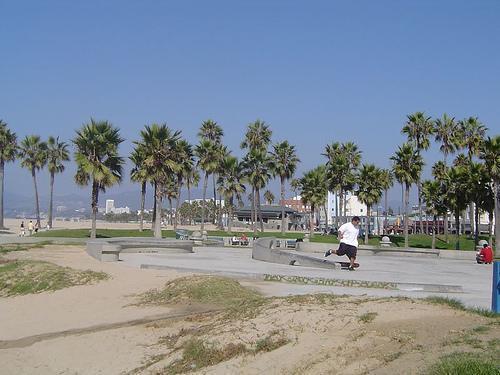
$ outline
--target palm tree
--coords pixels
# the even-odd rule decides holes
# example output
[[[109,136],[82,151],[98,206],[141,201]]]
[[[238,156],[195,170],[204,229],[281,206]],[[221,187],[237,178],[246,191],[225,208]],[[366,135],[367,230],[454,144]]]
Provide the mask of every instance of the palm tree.
[[[136,145],[129,158],[133,162],[133,167],[130,174],[131,181],[140,183],[141,185],[140,213],[139,218],[139,231],[143,232],[146,191],[149,175],[148,177],[148,172],[144,164],[145,154],[143,148],[138,145]]]
[[[383,172],[384,171],[372,164],[363,164],[359,172],[358,181],[358,186],[357,195],[359,200],[367,206],[367,217],[365,223],[365,236],[364,243],[368,244],[370,228],[369,228],[371,209],[373,205],[379,202],[382,196],[384,187],[383,180]]]
[[[53,197],[55,174],[57,173],[61,173],[64,171],[65,167],[63,163],[70,160],[69,155],[68,148],[68,144],[63,141],[59,141],[59,137],[55,138],[50,136],[47,143],[47,162],[48,168],[50,175],[50,198],[49,202],[48,223],[49,228],[52,228],[53,214]]]
[[[238,203],[242,204],[242,195],[245,191],[245,186],[241,181],[243,180],[242,171],[242,166],[236,157],[228,155],[224,159],[222,164],[223,168],[221,169],[223,172],[219,176],[218,186],[219,192],[224,198],[227,203],[228,215],[228,231],[232,232],[232,226],[234,203],[235,198]]]
[[[4,175],[5,163],[14,161],[17,155],[17,135],[8,128],[6,123],[0,120],[0,229],[5,229],[4,224]]]
[[[419,152],[415,149],[413,145],[409,143],[405,143],[401,146],[399,146],[397,151],[391,158],[393,165],[393,172],[397,181],[403,185],[405,190],[404,199],[404,225],[405,247],[408,247],[408,206],[410,189],[412,184],[417,183],[424,164],[423,160]]]
[[[188,195],[188,200],[190,204],[189,219],[189,223],[191,226],[192,222],[193,216],[194,211],[190,209],[192,208],[191,201],[191,187],[196,186],[198,186],[200,179],[200,175],[194,164],[193,164],[190,169],[185,169],[184,174],[185,172],[184,179],[186,182],[187,189]]]
[[[264,232],[264,227],[262,215],[260,196],[260,191],[266,186],[270,179],[273,168],[273,161],[265,149],[253,149],[243,158],[243,163],[245,175],[253,189],[253,204],[255,207],[256,214],[254,224],[257,220],[257,216],[260,223],[260,228],[261,232]],[[256,223],[254,226],[254,233],[256,233]]]
[[[92,118],[90,123],[84,124],[80,129],[76,131],[76,136],[73,140],[75,147],[75,159],[77,166],[77,171],[75,177],[75,182],[82,187],[91,183],[91,196],[92,218],[91,238],[96,238],[96,219],[98,208],[98,202],[99,192],[120,182],[122,178],[122,166],[124,162],[123,158],[119,156],[118,151],[119,146],[123,141],[119,133],[119,129],[107,121],[96,121]]]
[[[458,149],[460,140],[459,134],[460,130],[456,121],[454,117],[450,117],[445,113],[440,119],[436,119],[434,123],[434,128],[435,140],[440,143],[440,150],[444,156],[444,164],[447,165],[447,159],[448,155],[454,152]]]
[[[394,182],[394,177],[392,171],[387,169],[383,169],[380,176],[382,187],[384,191],[385,198],[384,203],[384,208],[385,216],[383,228],[383,232],[385,235],[385,229],[388,224],[388,190],[393,186]]]
[[[248,161],[253,158],[253,156],[249,156],[253,151],[256,156],[259,153],[267,153],[268,146],[271,141],[272,132],[269,127],[264,121],[256,120],[256,121],[248,125],[245,137],[240,146],[243,149],[249,150],[248,152],[245,164],[248,168]],[[260,196],[256,197],[255,195],[258,189],[252,185],[252,220],[254,224],[254,233],[256,232],[257,212],[260,212]],[[263,224],[261,220],[261,230],[263,230]],[[266,166],[270,168],[270,164]],[[261,182],[258,178],[257,181]],[[263,187],[262,185],[259,189]],[[268,180],[267,178],[266,185]]]
[[[456,242],[455,249],[460,250],[460,214],[467,206],[470,196],[469,175],[467,167],[459,165],[457,166],[451,167],[448,173],[448,181],[446,189],[449,199],[449,204],[453,209],[455,220]]]
[[[19,153],[21,160],[21,166],[30,170],[34,184],[35,194],[35,198],[36,222],[38,227],[40,227],[40,211],[38,191],[36,176],[36,172],[43,168],[47,161],[47,147],[46,143],[41,141],[40,137],[35,135],[27,136],[20,142]]]
[[[426,209],[428,213],[432,215],[433,219],[432,240],[432,249],[435,249],[437,226],[437,218],[438,216],[447,212],[447,208],[445,204],[445,200],[446,192],[443,188],[443,185],[438,181],[432,181],[428,180],[423,182],[422,187],[422,193],[423,199],[426,205]]]
[[[460,132],[462,139],[462,145],[467,151],[467,155],[469,163],[471,163],[473,156],[478,156],[483,142],[486,134],[487,128],[481,123],[477,117],[469,117],[459,122]],[[469,214],[471,226],[471,234],[475,233],[474,226],[474,206],[473,202],[469,202]]]
[[[434,124],[430,117],[427,117],[424,112],[416,112],[407,116],[407,121],[401,132],[407,135],[408,141],[412,142],[418,153],[421,154],[421,151],[426,150],[430,147],[430,137],[433,133],[434,129]],[[418,175],[417,181],[419,213],[420,228],[420,232],[423,233],[422,208],[421,190],[420,175]]]
[[[482,144],[480,151],[480,158],[484,161],[490,176],[494,199],[495,225],[495,258],[500,258],[500,135],[493,137],[488,137]]]
[[[181,132],[172,130],[165,124],[153,124],[149,126],[147,124],[140,134],[142,139],[138,142],[134,142],[144,155],[144,165],[147,171],[148,179],[153,182],[155,193],[155,210],[154,235],[157,239],[162,237],[161,226],[161,215],[162,199],[165,193],[167,185],[174,177],[180,169],[177,154],[177,144],[180,138]]]
[[[274,203],[275,197],[273,193],[269,190],[266,190],[264,193],[264,198],[265,202],[269,205],[272,205]]]
[[[344,222],[348,221],[346,220],[346,193],[353,190],[356,182],[356,172],[361,162],[361,152],[356,144],[352,142],[347,142],[342,144],[341,149],[342,156],[346,160],[347,164],[347,169],[344,175],[341,185],[343,204],[340,205],[343,207]]]
[[[447,186],[448,180],[448,174],[449,168],[444,161],[438,161],[433,165],[432,170],[432,174],[435,180],[439,183],[442,188]],[[449,243],[448,209],[445,209],[442,213],[444,220],[444,231],[445,239],[446,243]],[[444,197],[444,202],[445,208],[450,206],[449,201],[446,194]]]
[[[177,227],[177,212],[179,208],[180,199],[181,195],[181,189],[184,182],[184,178],[192,171],[194,164],[194,157],[192,147],[186,140],[182,139],[177,143],[178,152],[177,150],[177,158],[180,165],[180,168],[177,173],[177,177],[176,212],[176,219],[174,222],[174,229],[178,228]]]
[[[296,153],[295,146],[291,145],[285,139],[285,141],[278,143],[273,146],[273,152],[271,153],[273,160],[273,164],[274,168],[273,173],[275,176],[279,176],[280,180],[281,206],[281,233],[285,234],[285,207],[284,203],[285,197],[285,183],[292,178],[295,172],[297,165],[300,161]]]
[[[221,209],[220,202],[219,203],[219,210],[217,210],[216,183],[216,175],[220,168],[222,162],[226,153],[226,149],[222,146],[222,138],[224,134],[223,129],[214,121],[209,119],[203,122],[198,133],[199,140],[208,140],[212,142],[220,152],[216,154],[217,158],[216,163],[217,161],[218,166],[212,171],[212,178],[213,190],[214,202],[216,209],[216,215],[214,215],[214,224],[217,219],[220,224],[220,217],[219,217]]]
[[[201,231],[204,232],[204,226],[206,214],[206,192],[208,184],[208,179],[209,175],[213,173],[217,170],[219,166],[218,161],[218,151],[217,146],[214,142],[207,139],[201,139],[199,143],[195,148],[195,154],[198,159],[197,164],[200,169],[205,172],[204,180],[203,185],[203,192],[201,212]]]
[[[315,225],[314,220],[314,215],[316,208],[324,204],[328,193],[328,189],[326,179],[326,168],[323,164],[307,172],[306,172],[300,180],[301,190],[301,196],[304,203],[311,205],[310,218],[310,236],[312,237],[314,233],[314,229]]]

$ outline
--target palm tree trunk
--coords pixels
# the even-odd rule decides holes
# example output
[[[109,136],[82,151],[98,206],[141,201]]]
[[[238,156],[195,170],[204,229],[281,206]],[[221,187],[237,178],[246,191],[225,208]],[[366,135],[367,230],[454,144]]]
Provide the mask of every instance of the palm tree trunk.
[[[471,231],[470,234],[470,235],[472,238],[475,233],[475,229],[474,220],[475,216],[474,211],[474,203],[470,202],[468,207],[469,213],[469,219]]]
[[[181,185],[179,182],[178,186],[176,202],[176,207],[174,225],[174,230],[177,229],[178,222],[179,216],[178,214],[179,210],[180,203],[181,189]]]
[[[259,217],[260,223],[260,227],[261,233],[264,233],[264,225],[262,215],[261,205],[260,196],[260,189],[257,188],[256,191],[257,209]]]
[[[251,216],[252,224],[254,236],[256,236],[257,230],[257,219],[256,200],[255,188],[256,187],[252,186],[252,197]]]
[[[364,244],[367,245],[368,245],[369,236],[370,226],[370,212],[371,208],[370,205],[367,205],[367,215],[365,223],[365,229]]]
[[[47,224],[49,228],[52,228],[53,216],[53,201],[54,181],[54,172],[51,172],[50,175],[50,194],[48,212],[48,220]]]
[[[444,231],[445,239],[446,243],[449,243],[449,227],[448,212],[447,210],[444,216]]]
[[[495,257],[496,259],[500,259],[500,190],[500,181],[496,180],[493,185],[494,195],[495,218]]]
[[[432,240],[432,246],[431,244],[432,249],[435,249],[436,239],[436,215],[434,215],[433,218],[433,223]]]
[[[202,207],[201,222],[201,231],[203,235],[204,228],[205,216],[206,212],[206,192],[208,184],[208,172],[205,172],[205,175],[203,187]]]
[[[285,231],[285,207],[284,203],[285,195],[285,180],[282,176],[280,179],[281,187],[280,192],[281,190],[281,234],[284,235]]]
[[[335,219],[334,224],[336,229],[338,228],[338,224],[339,208],[339,203],[338,198],[339,200],[339,196],[338,192],[335,192]]]
[[[152,221],[151,230],[153,230],[153,232],[155,228],[156,218],[157,210],[156,212],[157,204],[156,206],[157,194],[157,185],[155,181],[154,186],[154,195],[153,210]]]
[[[218,220],[218,211],[216,195],[216,188],[215,173],[213,173],[212,176],[213,189],[214,205],[214,214],[213,218],[212,223],[215,224],[219,225]]]
[[[493,221],[494,215],[493,211],[492,211],[488,213],[488,220],[489,218],[488,226],[489,238],[488,242],[490,245],[490,246],[492,245],[493,235]]]
[[[155,183],[155,209],[156,215],[154,223],[154,237],[157,238],[162,238],[161,223],[161,216],[162,194],[162,188],[159,184]]]
[[[310,238],[312,238],[314,233],[314,213],[315,209],[314,204],[311,204],[310,218],[310,222],[309,226],[310,226],[309,230]]]
[[[98,187],[98,183],[95,181],[93,181],[92,188],[91,206],[92,210],[92,224],[90,238],[95,239],[96,237],[96,220],[98,208],[98,194],[99,190]]]
[[[480,214],[478,206],[477,208],[476,206],[474,210],[473,208],[474,214],[474,244],[476,245],[478,244],[479,230],[479,226]]]
[[[385,236],[386,232],[386,228],[388,224],[388,190],[385,190],[385,200],[384,204],[385,208],[385,215],[383,227],[383,233]]]
[[[187,182],[188,200],[190,206],[189,213],[189,225],[192,225],[192,220],[191,199],[191,188],[190,183],[188,178]]]
[[[404,230],[405,244],[405,248],[409,248],[408,228],[408,205],[410,189],[410,187],[407,183],[404,196]]]
[[[173,211],[172,198],[170,197],[168,197],[169,205],[169,225],[173,226]]]
[[[455,217],[456,235],[456,240],[455,249],[458,250],[460,249],[460,211],[461,210],[457,209],[455,211]]]
[[[426,220],[426,234],[429,235],[429,223],[427,213],[426,214],[425,218]]]
[[[228,232],[232,233],[232,229],[233,211],[233,196],[231,196],[229,200],[228,215]]]
[[[348,221],[347,216],[347,193],[345,192],[343,192],[343,197],[342,195],[343,201],[343,224],[347,222]]]
[[[325,229],[328,234],[328,211],[327,204],[326,204],[322,207],[324,208],[325,216]]]
[[[422,214],[423,214],[422,207],[421,190],[421,186],[420,179],[417,183],[418,197],[419,213],[420,229],[420,233],[424,233],[423,219]]]
[[[146,194],[146,186],[147,182],[145,181],[142,182],[141,191],[141,211],[139,221],[139,231],[141,232],[143,231],[144,217],[145,200]]]
[[[37,225],[39,229],[41,225],[40,216],[40,210],[39,201],[37,184],[36,177],[36,173],[34,168],[32,168],[32,176],[34,185],[35,193],[35,205],[36,213]]]
[[[5,164],[4,160],[0,160],[0,229],[5,229],[4,224],[4,168]]]

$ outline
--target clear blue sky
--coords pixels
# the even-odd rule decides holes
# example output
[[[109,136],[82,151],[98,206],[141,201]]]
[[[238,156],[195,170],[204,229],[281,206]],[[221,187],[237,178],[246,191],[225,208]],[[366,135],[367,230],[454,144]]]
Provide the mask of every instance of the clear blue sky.
[[[75,129],[91,117],[108,120],[120,127],[127,140],[121,149],[127,154],[141,127],[147,123],[165,121],[193,142],[202,119],[213,118],[225,128],[225,141],[236,154],[246,125],[259,117],[272,126],[274,140],[286,139],[297,145],[302,163],[299,173],[324,161],[320,154],[327,142],[353,140],[363,149],[364,160],[388,167],[389,157],[403,140],[400,130],[408,113],[422,110],[435,117],[447,112],[459,118],[477,116],[497,135],[500,129],[500,1],[433,1],[252,1],[16,1],[0,2],[0,115],[21,137],[32,133],[72,138]],[[6,190],[23,194],[33,194],[29,172],[10,164],[6,172]],[[72,179],[74,168],[58,179],[57,194],[76,192]],[[44,171],[40,179],[42,195],[49,189]],[[426,156],[430,164],[439,156],[435,147]],[[127,178],[118,191],[133,190]]]

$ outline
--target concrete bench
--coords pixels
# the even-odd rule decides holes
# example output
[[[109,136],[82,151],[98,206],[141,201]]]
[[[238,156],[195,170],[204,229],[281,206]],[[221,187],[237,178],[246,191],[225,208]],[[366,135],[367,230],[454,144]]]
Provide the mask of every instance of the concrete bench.
[[[193,242],[188,240],[161,239],[151,238],[121,237],[119,238],[95,239],[87,241],[86,251],[91,256],[101,261],[118,261],[120,253],[178,253],[193,252]]]

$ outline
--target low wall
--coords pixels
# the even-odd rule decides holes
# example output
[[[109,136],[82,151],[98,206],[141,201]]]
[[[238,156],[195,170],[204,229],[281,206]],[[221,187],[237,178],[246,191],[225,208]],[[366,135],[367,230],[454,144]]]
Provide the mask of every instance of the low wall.
[[[118,238],[95,239],[87,241],[86,251],[91,256],[101,261],[119,261],[119,253],[178,253],[193,252],[193,241],[186,240],[163,239],[132,237],[116,237]]]
[[[275,239],[271,238],[260,238],[255,241],[252,250],[252,258],[258,260],[273,263],[301,266],[332,269],[338,268],[338,264],[324,259],[320,259],[288,250],[275,249]]]
[[[453,250],[440,250],[439,255],[440,258],[450,259],[465,260],[475,261],[476,259],[476,253],[475,251]]]

